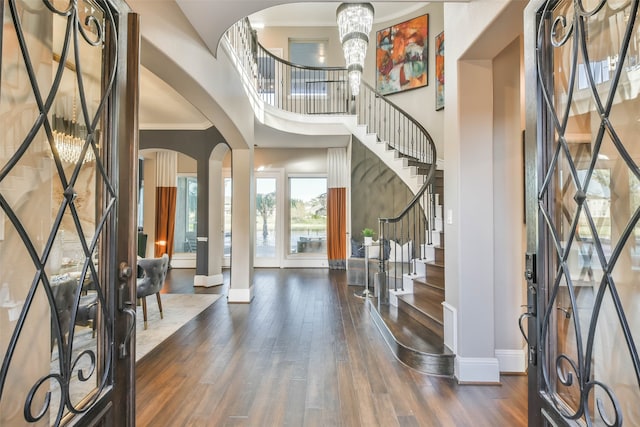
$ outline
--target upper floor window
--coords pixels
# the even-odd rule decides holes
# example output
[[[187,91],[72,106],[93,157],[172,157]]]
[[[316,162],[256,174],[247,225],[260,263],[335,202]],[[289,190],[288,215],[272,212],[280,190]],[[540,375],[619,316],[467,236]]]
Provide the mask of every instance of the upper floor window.
[[[289,61],[297,65],[312,67],[324,67],[326,62],[327,40],[297,40],[289,39]],[[309,69],[293,69],[291,72],[291,95],[322,94],[326,94],[327,90],[327,78],[325,70]]]

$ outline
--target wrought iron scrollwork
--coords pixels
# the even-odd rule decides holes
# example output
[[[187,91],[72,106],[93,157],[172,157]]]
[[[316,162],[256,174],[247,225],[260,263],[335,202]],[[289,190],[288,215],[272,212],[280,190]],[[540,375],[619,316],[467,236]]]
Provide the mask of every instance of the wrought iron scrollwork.
[[[6,163],[0,167],[0,183],[5,180],[27,153],[39,134],[46,136],[55,167],[52,179],[58,179],[64,194],[41,254],[18,213],[0,190],[0,207],[23,244],[35,269],[35,273],[6,350],[0,369],[0,400],[10,392],[7,388],[7,377],[16,356],[16,348],[27,323],[37,292],[44,293],[52,316],[51,331],[58,355],[56,370],[39,378],[26,393],[23,409],[24,421],[36,422],[49,415],[52,424],[59,425],[65,414],[80,414],[89,410],[111,382],[113,353],[113,319],[103,280],[107,275],[103,272],[99,273],[93,258],[110,226],[115,212],[116,196],[115,188],[102,162],[99,144],[99,125],[104,118],[105,110],[115,84],[117,64],[117,29],[111,7],[107,0],[70,0],[62,9],[49,0],[42,0],[42,4],[51,12],[51,18],[66,20],[62,44],[49,91],[39,83],[23,22],[24,15],[30,13],[26,6],[15,0],[8,0],[7,13],[13,26],[23,63],[39,113]],[[58,303],[53,292],[52,278],[45,272],[65,215],[71,219],[81,247],[82,265],[73,297],[67,329],[60,319]],[[78,160],[68,176],[55,143],[51,118],[52,108],[65,73],[71,73],[78,91],[80,115],[87,128]],[[93,152],[95,159],[95,174],[101,196],[91,242],[87,242],[88,236],[78,213],[75,187],[78,183],[83,161],[88,151]],[[79,315],[84,281],[87,277],[93,285],[96,300],[90,305],[98,310],[101,324],[100,353],[94,348],[74,350],[74,327]],[[83,72],[83,50],[87,46],[98,49],[103,60],[103,74],[99,83],[101,96],[97,106],[90,108]],[[78,403],[70,397],[71,382],[92,383],[92,391]],[[59,396],[53,400],[51,389],[54,382],[59,390]],[[72,68],[67,64],[73,51]]]
[[[561,417],[567,420],[580,420],[587,425],[623,426],[625,405],[637,405],[637,402],[621,401],[612,387],[596,377],[594,366],[595,352],[597,329],[602,323],[604,299],[609,297],[627,348],[616,350],[627,352],[637,385],[640,389],[640,362],[631,326],[619,294],[614,272],[622,252],[631,239],[640,218],[640,207],[634,209],[616,242],[610,239],[611,250],[605,251],[601,232],[588,201],[590,185],[594,182],[594,173],[605,138],[609,139],[630,176],[640,179],[640,169],[625,145],[636,141],[623,141],[610,116],[620,82],[632,35],[637,31],[638,0],[618,4],[605,0],[599,0],[586,7],[583,1],[548,1],[541,11],[537,37],[537,70],[540,93],[554,140],[547,142],[551,147],[539,191],[539,211],[544,222],[544,233],[554,253],[548,258],[554,272],[540,323],[542,388],[547,399]],[[604,85],[592,63],[589,42],[589,23],[624,11],[627,20],[620,38],[620,45],[615,53],[618,61]],[[594,284],[593,306],[590,312],[581,311],[578,301],[578,286],[569,269],[570,252],[586,243],[579,230],[581,220],[586,226],[602,278]],[[583,177],[578,176],[578,161],[568,141],[568,123],[580,89],[582,97],[588,95],[595,111],[591,118],[597,117],[601,121],[590,127],[596,130],[592,136],[590,157],[582,162],[581,171],[587,171]],[[559,322],[565,322],[572,331],[570,335],[575,342],[575,354],[567,354],[560,349],[554,353],[554,327]],[[565,48],[570,56],[561,65],[566,79],[559,82],[557,75],[552,82],[548,76],[554,76],[561,54],[552,51]],[[566,210],[559,194],[573,195],[575,211]],[[559,386],[576,396],[576,402],[569,402],[558,393]],[[586,82],[581,88],[576,87],[579,71]],[[554,91],[557,85],[564,85],[561,100]],[[567,295],[568,303],[559,303],[560,292]],[[607,86],[608,91],[604,97],[600,94]],[[560,220],[568,224],[561,230]],[[566,315],[559,314],[560,308]]]

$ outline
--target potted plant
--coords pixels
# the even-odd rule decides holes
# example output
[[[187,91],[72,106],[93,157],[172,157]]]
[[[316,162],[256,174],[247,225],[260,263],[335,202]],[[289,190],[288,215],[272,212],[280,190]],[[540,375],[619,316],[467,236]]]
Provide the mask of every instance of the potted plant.
[[[367,246],[371,246],[374,234],[375,233],[373,229],[369,228],[365,228],[362,230],[362,234],[364,237],[364,245]]]

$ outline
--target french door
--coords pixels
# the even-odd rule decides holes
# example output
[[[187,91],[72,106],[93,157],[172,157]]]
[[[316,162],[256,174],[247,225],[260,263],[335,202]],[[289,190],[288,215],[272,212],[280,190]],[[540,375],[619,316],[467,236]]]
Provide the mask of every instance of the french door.
[[[130,306],[136,294],[130,266],[135,258],[135,235],[137,123],[138,17],[130,12],[124,2],[100,0],[59,1],[55,0],[2,0],[0,7],[3,23],[0,34],[0,426],[40,425],[134,425],[133,381],[135,306]]]
[[[532,77],[527,87],[529,95],[537,100],[528,112],[527,145],[529,187],[527,276],[529,293],[526,313],[521,319],[528,318],[529,370],[529,426],[640,426],[640,360],[638,356],[640,337],[640,146],[640,33],[638,26],[638,1],[559,1],[536,2],[528,8],[526,30],[531,41],[526,45]]]
[[[254,267],[280,267],[283,251],[283,224],[284,206],[282,190],[283,186],[282,173],[271,171],[267,172],[255,171],[256,188],[256,219],[255,238]]]

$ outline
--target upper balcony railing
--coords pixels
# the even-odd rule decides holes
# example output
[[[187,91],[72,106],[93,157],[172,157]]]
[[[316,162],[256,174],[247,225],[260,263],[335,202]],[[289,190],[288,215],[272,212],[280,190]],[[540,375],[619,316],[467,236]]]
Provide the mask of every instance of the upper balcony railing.
[[[426,129],[412,117],[369,85],[362,82],[359,95],[355,98],[351,93],[347,70],[339,67],[320,67],[300,66],[279,58],[259,44],[255,31],[251,27],[247,18],[234,24],[225,35],[230,50],[254,96],[267,105],[292,113],[312,115],[356,115],[358,124],[366,126],[368,133],[376,133],[378,141],[382,141],[417,167],[424,180],[422,185],[409,205],[396,217],[380,219],[380,238],[390,240],[402,245],[403,241],[411,242],[411,253],[404,251],[398,261],[403,265],[420,256],[422,245],[431,243],[431,232],[435,218],[434,196],[428,189],[433,187],[437,159],[435,144]],[[385,270],[385,263],[381,262],[381,270]],[[384,256],[380,250],[382,262]]]
[[[301,114],[349,114],[349,99],[351,99],[347,70],[339,67],[320,67],[302,66],[291,63],[278,57],[258,43],[255,33],[251,28],[249,22],[245,19],[237,23],[228,30],[225,36],[247,78],[250,82],[258,97],[266,104],[285,111]]]

